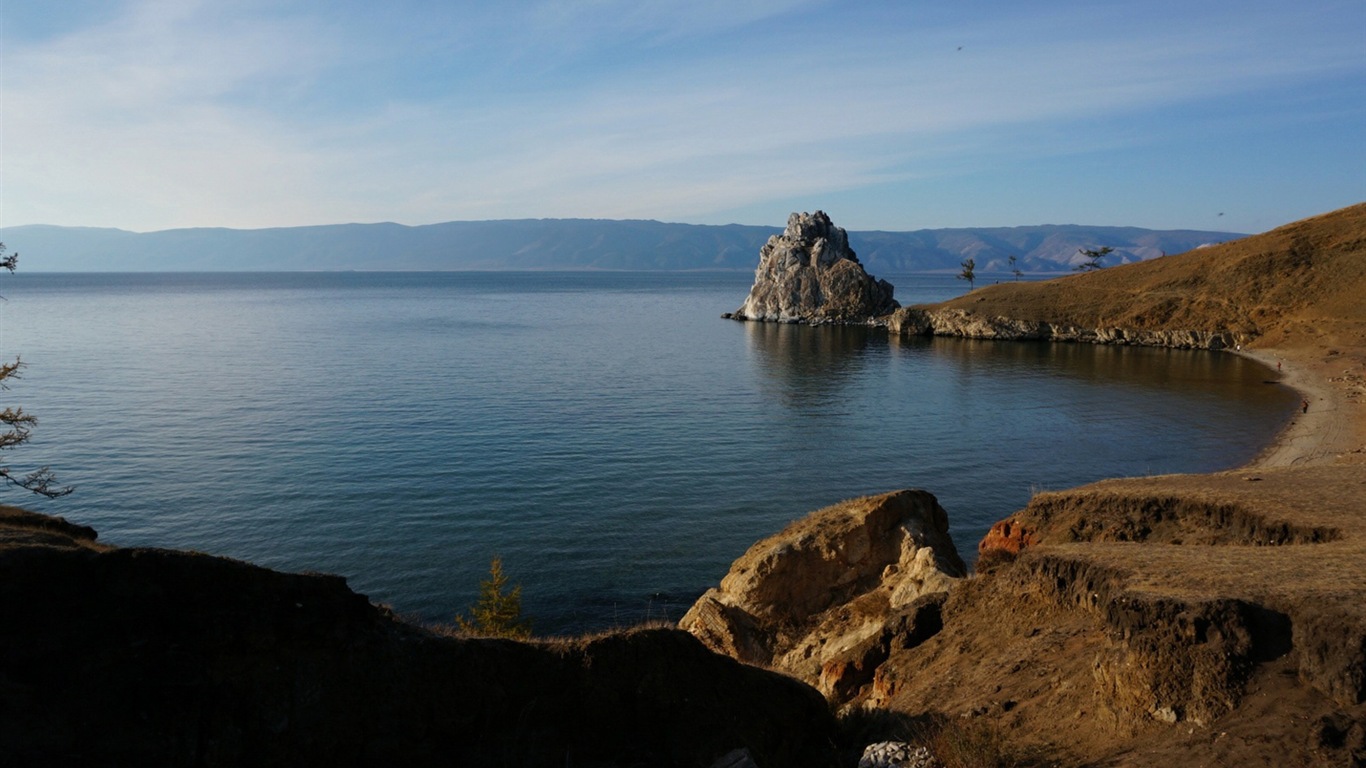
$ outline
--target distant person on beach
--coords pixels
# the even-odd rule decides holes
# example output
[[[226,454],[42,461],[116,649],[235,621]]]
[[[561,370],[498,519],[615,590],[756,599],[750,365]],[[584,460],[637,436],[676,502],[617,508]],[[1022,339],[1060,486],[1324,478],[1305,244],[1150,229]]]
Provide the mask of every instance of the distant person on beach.
[[[1309,401],[1306,399],[1302,399],[1302,413],[1306,414],[1309,406]]]

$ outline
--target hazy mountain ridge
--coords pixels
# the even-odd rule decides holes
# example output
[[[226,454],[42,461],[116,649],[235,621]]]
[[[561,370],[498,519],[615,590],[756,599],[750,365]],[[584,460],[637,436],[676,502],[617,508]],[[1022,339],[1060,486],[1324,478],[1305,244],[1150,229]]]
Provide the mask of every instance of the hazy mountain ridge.
[[[499,270],[577,269],[632,270],[753,270],[761,246],[782,227],[675,224],[646,220],[539,219],[464,221],[417,226],[389,223],[328,225],[263,229],[190,228],[138,233],[118,229],[29,225],[0,229],[0,241],[22,255],[25,271]],[[1244,236],[1226,232],[1073,225],[1042,225],[1021,227],[932,229],[905,232],[849,231],[850,245],[873,274],[929,270],[957,270],[962,259],[974,258],[979,272],[1009,271],[1009,256],[1016,256],[1018,269],[1031,272],[1068,270],[1078,262],[1077,249],[1107,246],[1116,249],[1108,264],[1129,263]]]

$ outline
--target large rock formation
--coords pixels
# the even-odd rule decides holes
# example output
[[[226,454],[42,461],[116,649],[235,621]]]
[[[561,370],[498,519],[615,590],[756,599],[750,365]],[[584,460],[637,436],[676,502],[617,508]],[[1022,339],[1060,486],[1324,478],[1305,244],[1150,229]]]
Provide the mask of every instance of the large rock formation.
[[[870,680],[877,665],[888,656],[890,643],[912,644],[936,632],[943,595],[966,571],[949,535],[946,514],[933,495],[921,490],[904,490],[877,496],[854,499],[817,511],[754,545],[734,563],[719,587],[708,590],[679,623],[712,648],[752,664],[774,667],[819,687],[829,698],[844,699]]]
[[[454,638],[403,623],[332,576],[281,573],[226,559],[185,552],[101,547],[91,529],[0,506],[0,762],[6,765],[367,766],[638,765],[705,766],[731,751],[744,749],[759,765],[829,765],[835,724],[821,695],[802,683],[716,655],[683,631],[655,628],[543,643]]]
[[[741,320],[804,323],[868,323],[895,310],[899,305],[893,298],[894,286],[867,274],[849,245],[846,230],[833,225],[827,213],[818,211],[813,214],[793,212],[782,235],[772,236],[761,250],[755,281],[747,300],[731,317]]]

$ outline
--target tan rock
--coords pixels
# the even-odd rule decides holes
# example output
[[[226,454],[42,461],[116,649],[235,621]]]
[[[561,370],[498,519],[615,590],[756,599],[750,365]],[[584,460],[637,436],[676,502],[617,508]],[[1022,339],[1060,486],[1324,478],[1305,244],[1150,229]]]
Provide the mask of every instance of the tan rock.
[[[826,695],[850,693],[845,671],[854,670],[861,681],[871,681],[876,664],[887,657],[886,645],[897,640],[890,628],[914,625],[922,597],[944,593],[967,572],[949,535],[947,515],[932,494],[918,490],[905,490],[846,501],[813,513],[755,545],[735,562],[719,587],[708,590],[679,623],[713,649],[749,663],[770,666],[822,687]],[[928,625],[923,617],[917,622],[922,629]]]

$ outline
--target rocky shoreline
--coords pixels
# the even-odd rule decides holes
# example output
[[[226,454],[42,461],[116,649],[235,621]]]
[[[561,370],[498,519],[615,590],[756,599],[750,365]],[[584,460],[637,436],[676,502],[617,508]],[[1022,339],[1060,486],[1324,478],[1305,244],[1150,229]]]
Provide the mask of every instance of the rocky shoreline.
[[[959,309],[939,309],[912,307],[898,310],[885,319],[884,323],[890,332],[907,336],[940,336],[992,340],[1070,342],[1109,345],[1130,345],[1219,351],[1239,346],[1233,333],[1221,330],[1139,330],[1116,327],[1084,327],[1071,324],[988,316]]]

